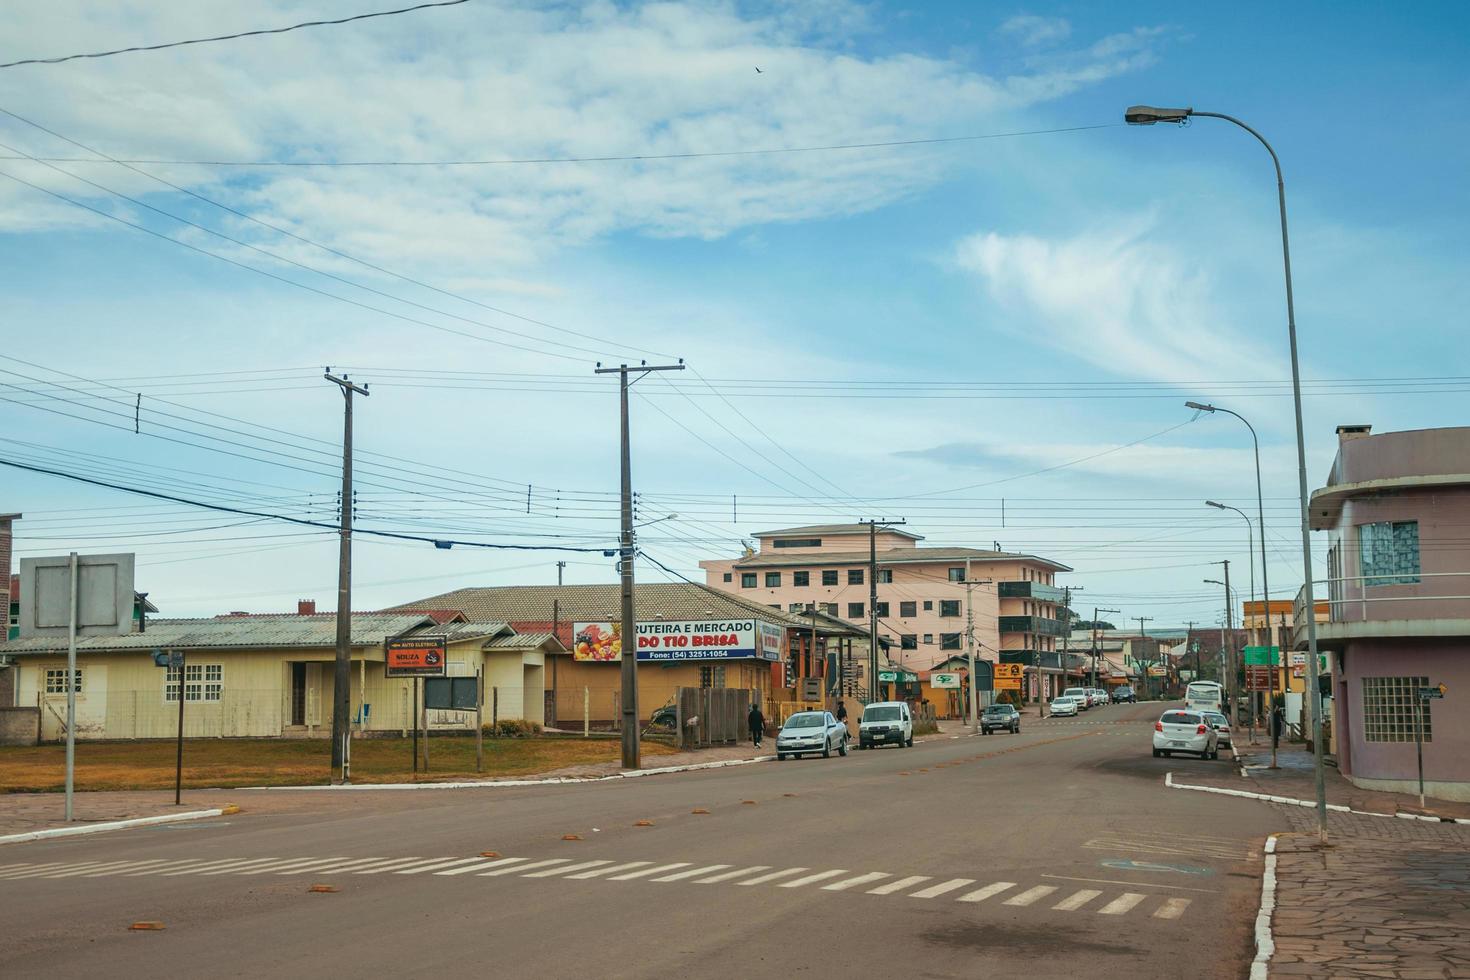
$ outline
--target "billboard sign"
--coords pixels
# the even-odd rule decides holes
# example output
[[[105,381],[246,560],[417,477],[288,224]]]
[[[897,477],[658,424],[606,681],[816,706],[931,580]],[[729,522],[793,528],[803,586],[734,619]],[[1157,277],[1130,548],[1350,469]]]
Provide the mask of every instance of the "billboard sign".
[[[78,637],[127,635],[133,631],[134,600],[134,554],[125,554],[77,555],[76,621]],[[20,638],[68,635],[72,608],[71,555],[36,558],[22,558],[20,562],[21,596],[19,630]]]
[[[638,624],[636,657],[641,662],[674,662],[731,659],[779,660],[782,635],[781,628],[758,620],[690,620],[686,621],[655,621]],[[579,661],[620,661],[622,656],[620,623],[574,623],[573,657]]]
[[[435,677],[444,676],[446,672],[447,637],[440,635],[385,639],[385,677]]]
[[[961,688],[961,675],[953,672],[940,672],[931,674],[930,682],[932,687],[938,689],[957,689]]]
[[[445,677],[430,677],[424,681],[423,695],[425,708],[436,710],[474,711],[477,707],[479,678],[473,676],[463,677]]]
[[[1019,682],[1023,675],[1024,665],[1020,663],[1000,663],[994,665],[994,677],[997,682],[1004,680]]]

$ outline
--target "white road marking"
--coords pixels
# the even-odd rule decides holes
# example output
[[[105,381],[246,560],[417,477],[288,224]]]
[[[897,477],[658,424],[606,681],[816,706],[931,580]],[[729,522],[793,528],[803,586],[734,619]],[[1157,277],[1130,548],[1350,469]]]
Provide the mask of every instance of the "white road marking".
[[[111,868],[104,872],[92,872],[84,873],[79,877],[109,876],[121,873],[125,871],[133,871],[152,867],[160,864],[167,863],[167,859],[152,859],[143,861],[135,861],[126,866],[119,868]]]
[[[1120,915],[1128,912],[1148,896],[1138,893],[1125,893],[1099,910],[1097,914],[1114,915]]]
[[[1043,885],[1033,887],[1006,900],[1003,904],[1010,906],[1027,906],[1056,891],[1058,887]]]
[[[176,869],[158,874],[160,877],[185,875],[197,873],[206,870],[232,865],[238,859],[226,859],[209,861],[189,867]]]
[[[334,858],[322,859],[292,859],[265,865],[241,873],[246,876],[278,872],[293,869],[300,866],[344,860],[348,858],[339,856]]]
[[[1153,914],[1153,918],[1166,919],[1175,919],[1180,917],[1191,903],[1192,899],[1176,897],[1167,899]]]
[[[359,858],[347,861],[335,862],[310,869],[313,873],[337,873],[361,870],[383,864],[385,859],[377,858]],[[200,876],[207,876],[213,874],[228,873],[228,871],[215,870]]]
[[[385,861],[381,865],[373,866],[353,872],[355,874],[377,874],[386,872],[396,868],[412,864],[426,859],[419,857],[410,857],[412,858],[397,859],[390,861]]]
[[[725,864],[716,864],[686,870],[652,879],[656,882],[669,882],[681,880],[710,872],[717,872],[732,866]]]
[[[444,860],[398,869],[390,873],[400,875],[417,874],[474,862],[481,860],[477,857],[459,858],[451,860]]]
[[[676,862],[633,871],[614,876],[608,880],[619,881],[632,880],[667,871],[671,871],[689,866],[691,862]]]
[[[752,886],[766,883],[784,877],[804,872],[810,869],[803,867],[793,867],[764,874],[752,879],[738,882],[739,886]]]
[[[198,866],[209,862],[202,859],[188,859],[171,861],[155,866],[121,874],[121,877],[145,876],[168,870],[189,866]]]
[[[49,879],[68,878],[93,873],[105,874],[125,869],[134,866],[137,862],[119,861],[114,861],[92,869],[72,869],[43,876]]]
[[[931,879],[931,876],[919,875],[906,877],[868,890],[867,894],[884,895],[896,892]]]
[[[36,869],[3,876],[9,880],[15,880],[43,876],[70,869],[83,869],[94,870],[109,863],[104,861],[94,861],[80,864],[70,864],[61,862],[50,865],[43,865]]]
[[[315,873],[325,867],[337,865],[346,859],[338,857],[315,861],[305,862],[294,867],[277,870],[273,873],[283,876],[310,873]]]
[[[241,873],[247,869],[281,860],[278,858],[270,857],[243,861],[232,867],[222,868],[204,872],[200,876],[206,876]]]
[[[1101,890],[1087,889],[1081,889],[1066,899],[1052,906],[1052,910],[1063,911],[1074,911],[1080,908],[1101,894]]]
[[[522,863],[528,859],[522,858],[504,858],[496,860],[492,860],[481,863],[462,866],[446,870],[437,871],[432,874],[436,876],[454,876],[481,871],[492,868]]]
[[[796,888],[849,873],[845,868],[814,873],[791,881],[782,883],[777,887],[788,888]]]
[[[522,875],[527,878],[546,878],[570,872],[578,871],[610,864],[612,860],[602,860],[586,861],[566,866],[556,866]]]
[[[891,877],[890,873],[880,872],[872,872],[823,886],[823,890],[840,891],[877,881],[881,879]]]
[[[958,897],[957,901],[968,902],[981,902],[1000,893],[1015,887],[1017,883],[1001,881],[992,884]]]
[[[489,877],[500,876],[538,868],[569,863],[571,859],[566,858],[549,859],[531,863],[499,868],[481,873],[476,876]]]
[[[648,865],[654,863],[649,861],[632,861],[566,876],[570,879],[583,880],[624,871]]]
[[[695,884],[712,884],[722,882],[768,870],[771,866],[753,866],[734,871],[725,872],[697,880]]]
[[[910,898],[926,899],[940,896],[946,893],[969,885],[974,883],[974,879],[956,878],[910,894]]]
[[[1057,880],[1063,880],[1136,886],[1144,884],[1140,882],[1111,879],[1099,879],[1084,877],[1065,876],[1052,874],[1043,874],[1039,877]],[[1197,888],[1152,882],[1150,882],[1143,886],[1153,888],[1164,888],[1172,890],[1183,890],[1208,893],[1214,894],[1212,889]]]

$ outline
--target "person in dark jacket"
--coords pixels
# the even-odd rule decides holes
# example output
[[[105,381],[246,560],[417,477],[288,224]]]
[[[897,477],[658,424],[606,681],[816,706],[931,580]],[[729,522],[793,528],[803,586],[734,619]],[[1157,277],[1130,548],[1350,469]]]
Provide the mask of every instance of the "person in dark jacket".
[[[754,747],[760,747],[765,727],[765,719],[758,703],[753,703],[748,716],[748,725]]]
[[[835,715],[836,720],[845,725],[848,717],[848,713],[844,703],[841,699],[838,699],[836,706]]]

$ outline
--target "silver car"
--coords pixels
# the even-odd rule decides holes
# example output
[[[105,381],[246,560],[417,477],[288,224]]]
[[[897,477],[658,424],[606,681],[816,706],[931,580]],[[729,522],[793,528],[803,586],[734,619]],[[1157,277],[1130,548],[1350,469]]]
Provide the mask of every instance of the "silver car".
[[[1232,732],[1229,719],[1223,713],[1208,711],[1202,712],[1206,722],[1216,731],[1218,738],[1218,744],[1227,748],[1233,748]]]
[[[848,733],[846,725],[836,720],[832,713],[827,711],[805,711],[791,715],[777,734],[776,743],[777,760],[785,760],[788,756],[799,757],[805,754],[820,754],[824,757],[830,757],[834,750],[843,757],[848,754]]]

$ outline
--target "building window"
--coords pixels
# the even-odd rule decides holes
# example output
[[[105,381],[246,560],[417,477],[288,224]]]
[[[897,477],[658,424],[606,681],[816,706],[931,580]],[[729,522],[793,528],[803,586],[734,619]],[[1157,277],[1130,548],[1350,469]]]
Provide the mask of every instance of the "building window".
[[[848,607],[847,618],[854,619],[862,619],[864,616],[864,603],[860,602],[849,602]]]
[[[793,571],[793,585],[797,587],[809,587],[810,583],[810,573],[807,571]]]
[[[47,668],[45,674],[45,693],[49,695],[54,694],[66,695],[66,682],[67,672],[66,668]],[[75,692],[81,693],[83,689],[83,681],[84,669],[79,667],[76,671],[73,681]]]
[[[824,586],[834,586],[838,585],[839,578],[839,574],[837,570],[823,570],[821,573],[821,584]]]
[[[222,696],[222,664],[186,664],[185,669],[185,703],[204,702],[218,703]],[[164,702],[177,702],[179,685],[179,669],[169,667],[165,676]]]
[[[729,583],[732,582],[733,576],[731,572],[724,572],[721,580],[725,583]]]
[[[877,616],[882,619],[888,618],[890,614],[890,604],[886,601],[879,601],[874,604],[875,611]]]
[[[943,650],[958,650],[961,648],[960,633],[940,633],[940,648]]]
[[[764,581],[767,588],[779,588],[781,585],[781,572],[766,572]]]
[[[725,688],[725,666],[717,664],[700,665],[700,688]]]
[[[923,634],[923,643],[927,645],[932,645],[934,641],[933,638],[933,634],[925,633],[927,634]]]
[[[787,607],[787,611],[792,614],[804,614],[807,610],[807,604],[802,602],[790,602]]]
[[[828,615],[835,617],[839,615],[839,608],[837,603],[826,603],[822,605],[823,611]]]
[[[876,572],[876,581],[880,584],[891,584],[893,581],[893,571],[890,569],[878,569]]]
[[[1368,523],[1358,527],[1361,575],[1365,586],[1378,586],[1416,583],[1420,581],[1419,535],[1417,521]]]
[[[918,648],[918,638],[916,634],[901,634],[901,649],[912,650]]]
[[[1428,677],[1398,676],[1394,677],[1364,677],[1362,681],[1363,721],[1365,740],[1369,742],[1414,742],[1420,707],[1418,689],[1430,686]],[[1423,705],[1423,738],[1425,742],[1432,741],[1430,703],[1426,701]]]
[[[923,600],[923,610],[927,612],[933,610],[933,600]]]
[[[753,573],[741,573],[741,588],[757,588],[757,574]]]
[[[847,581],[849,585],[860,585],[864,583],[864,570],[860,569],[849,569],[847,573]]]
[[[822,543],[821,539],[817,538],[793,538],[791,539],[777,539],[772,542],[774,548],[795,548],[800,547],[804,548],[808,547],[813,548],[820,547]]]
[[[916,601],[900,601],[900,618],[911,618],[916,616]]]
[[[940,617],[958,617],[960,614],[960,600],[940,600]]]
[[[948,581],[959,583],[965,581],[965,569],[962,567],[950,567],[948,570]]]

